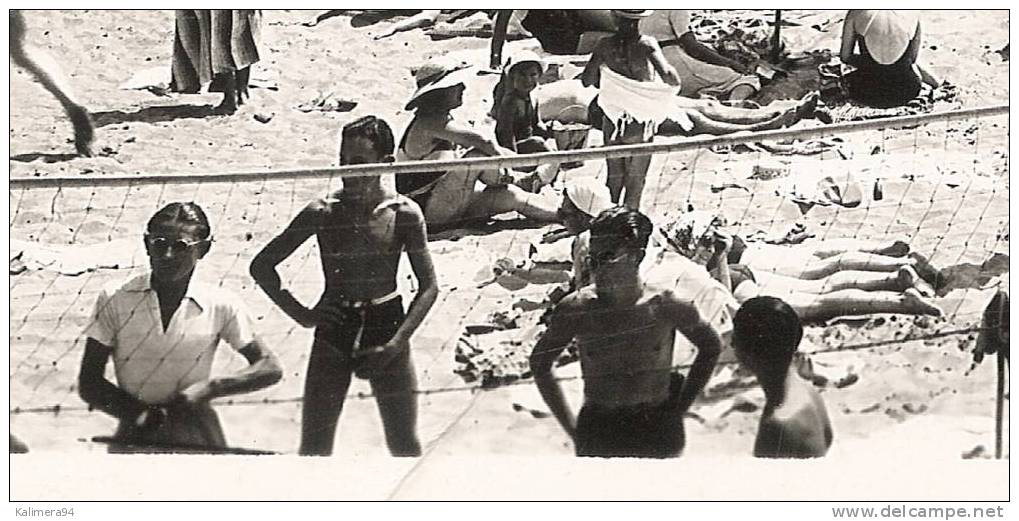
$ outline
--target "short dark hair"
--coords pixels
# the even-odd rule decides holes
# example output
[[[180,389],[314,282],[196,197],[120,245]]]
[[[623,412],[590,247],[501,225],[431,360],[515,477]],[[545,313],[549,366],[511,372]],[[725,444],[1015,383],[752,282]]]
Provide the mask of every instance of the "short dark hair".
[[[193,202],[174,202],[165,206],[154,214],[147,223],[146,231],[152,232],[157,226],[175,222],[191,225],[195,226],[198,230],[199,239],[208,239],[211,234],[211,229],[208,218],[205,213],[199,205]]]
[[[769,296],[758,296],[745,301],[736,313],[733,322],[733,340],[737,348],[764,362],[788,365],[797,350],[803,335],[802,323],[796,311],[787,303],[781,299]]]
[[[653,226],[649,218],[642,213],[624,206],[617,206],[604,210],[592,220],[590,230],[592,239],[596,237],[612,239],[620,246],[624,246],[642,250],[646,248],[650,236],[653,230]]]
[[[373,115],[368,115],[344,125],[341,134],[343,140],[355,138],[359,137],[367,139],[372,142],[374,148],[382,157],[392,155],[394,151],[394,138],[392,130],[386,121]]]

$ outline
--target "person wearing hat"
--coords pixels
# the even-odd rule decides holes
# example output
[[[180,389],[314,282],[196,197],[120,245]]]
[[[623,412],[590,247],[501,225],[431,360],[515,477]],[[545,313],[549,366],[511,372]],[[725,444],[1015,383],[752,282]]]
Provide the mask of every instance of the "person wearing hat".
[[[456,122],[450,112],[462,105],[466,79],[475,72],[461,64],[438,59],[429,61],[413,72],[417,88],[404,108],[416,111],[401,140],[396,155],[397,161],[448,160],[466,157],[514,155],[514,151],[500,146],[492,136],[487,136]],[[528,218],[543,222],[556,222],[554,206],[514,185],[514,177],[506,171],[500,170],[413,173],[397,175],[397,191],[414,199],[423,210],[427,224],[430,228],[451,226],[470,219],[485,219],[498,214],[515,211]]]
[[[495,131],[498,144],[519,154],[528,154],[555,151],[557,147],[549,129],[542,125],[538,117],[538,109],[532,94],[538,85],[538,81],[544,72],[544,65],[537,53],[527,50],[522,50],[510,56],[504,67],[502,76],[494,91],[494,104],[493,115],[496,121]],[[521,180],[518,185],[530,192],[537,192],[541,187],[553,183],[559,168],[559,163],[541,165],[534,169],[534,174]]]
[[[612,10],[617,27],[614,35],[601,41],[595,48],[582,75],[583,86],[598,86],[600,91],[598,103],[604,114],[601,125],[607,146],[646,143],[651,142],[660,122],[675,111],[674,98],[679,85],[679,78],[674,68],[666,61],[661,49],[654,39],[640,34],[639,21],[651,14],[652,10]],[[606,181],[613,202],[620,202],[633,209],[639,209],[651,155],[606,159],[608,173]]]

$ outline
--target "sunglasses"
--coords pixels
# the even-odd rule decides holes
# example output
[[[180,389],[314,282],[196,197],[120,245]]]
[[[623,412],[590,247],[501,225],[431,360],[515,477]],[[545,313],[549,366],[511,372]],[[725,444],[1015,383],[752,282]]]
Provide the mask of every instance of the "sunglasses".
[[[183,253],[200,244],[211,241],[211,239],[201,239],[197,241],[187,241],[183,239],[171,240],[165,237],[159,236],[151,236],[145,233],[145,240],[151,252],[156,255],[163,255],[170,251],[174,255]]]

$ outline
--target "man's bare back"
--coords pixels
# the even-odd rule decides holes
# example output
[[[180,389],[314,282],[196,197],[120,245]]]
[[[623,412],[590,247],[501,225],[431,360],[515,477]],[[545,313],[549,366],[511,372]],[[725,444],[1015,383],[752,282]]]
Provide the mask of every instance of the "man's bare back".
[[[825,406],[816,390],[809,387],[795,376],[791,375],[787,381],[785,401],[775,408],[766,407],[762,415],[754,448],[754,455],[759,457],[801,458],[823,457],[832,443],[833,434]]]

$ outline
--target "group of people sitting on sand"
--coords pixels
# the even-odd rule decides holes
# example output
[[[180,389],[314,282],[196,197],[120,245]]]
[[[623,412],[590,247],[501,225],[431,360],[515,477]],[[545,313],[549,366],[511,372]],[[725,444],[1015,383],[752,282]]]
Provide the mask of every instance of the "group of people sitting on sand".
[[[331,455],[339,416],[353,376],[370,382],[392,455],[418,457],[416,380],[410,341],[437,298],[438,287],[425,231],[513,211],[540,222],[562,222],[574,238],[573,290],[553,306],[547,330],[532,350],[530,364],[540,393],[582,456],[670,457],[679,455],[684,445],[683,416],[709,381],[721,351],[731,345],[739,361],[757,376],[767,398],[754,449],[756,456],[813,457],[824,455],[833,441],[831,425],[821,398],[789,368],[802,336],[802,323],[850,313],[941,313],[925,299],[930,295],[905,244],[827,244],[808,253],[809,263],[794,267],[763,263],[743,241],[712,226],[656,226],[639,210],[649,156],[609,159],[607,183],[585,178],[567,179],[561,201],[549,201],[536,191],[558,178],[558,165],[543,165],[523,174],[500,169],[344,177],[342,189],[310,203],[252,259],[249,272],[257,285],[295,323],[315,330],[303,394],[300,454]],[[152,271],[100,292],[87,330],[78,388],[85,402],[118,419],[117,450],[226,448],[226,440],[210,400],[271,386],[283,377],[277,358],[259,336],[243,303],[224,289],[192,280],[197,264],[213,247],[211,223],[197,203],[171,203],[151,217],[143,236]],[[450,112],[462,104],[469,69],[434,61],[415,70],[416,89],[405,107],[415,114],[398,143],[385,120],[369,115],[343,126],[338,163],[348,165],[532,153],[555,150],[532,97],[543,68],[540,58],[527,54],[510,58],[492,104],[497,126],[492,136],[456,122]],[[614,10],[616,33],[597,44],[581,81],[599,89],[594,103],[607,144],[648,142],[659,129],[662,111],[694,122],[722,106],[675,103],[679,78],[655,40],[639,32],[649,10]],[[276,268],[312,237],[318,243],[325,285],[321,298],[311,307],[286,290]],[[558,354],[574,341],[578,344],[584,381],[584,405],[575,418],[551,369]],[[249,367],[232,375],[212,376],[210,368],[221,338],[248,360]],[[406,251],[418,289],[406,310],[397,287],[397,270]],[[698,350],[686,376],[674,371],[673,346],[677,331]],[[782,126],[810,111],[817,100],[809,97],[776,116]],[[104,376],[111,357],[117,384]]]

